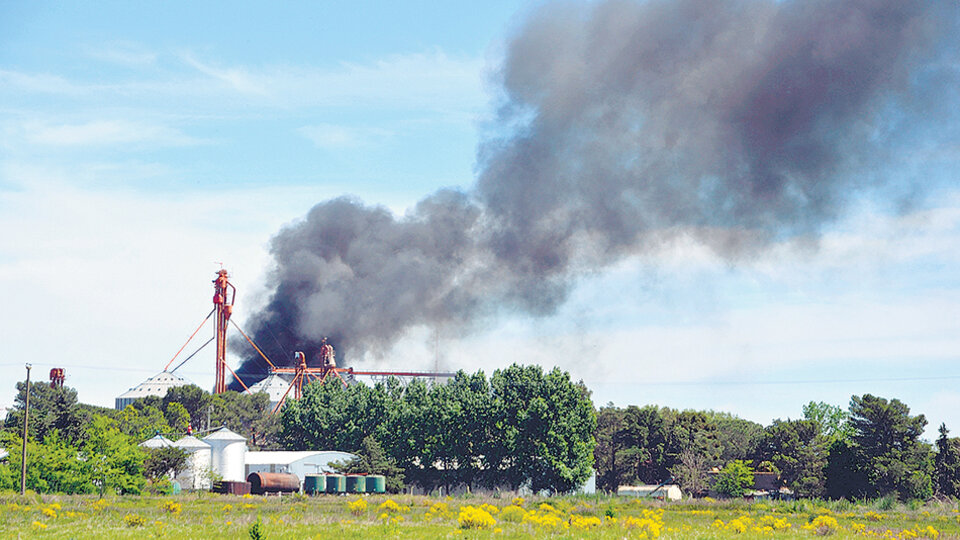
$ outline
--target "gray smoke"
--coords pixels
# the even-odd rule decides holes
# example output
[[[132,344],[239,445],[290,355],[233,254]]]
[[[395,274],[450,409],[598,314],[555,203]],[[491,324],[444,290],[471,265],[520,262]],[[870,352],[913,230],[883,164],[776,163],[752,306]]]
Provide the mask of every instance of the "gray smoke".
[[[421,325],[465,329],[499,309],[519,309],[534,315],[554,314],[579,276],[654,247],[667,238],[687,234],[731,261],[750,254],[770,241],[813,236],[859,193],[884,187],[882,169],[905,145],[901,132],[916,133],[944,97],[933,89],[956,77],[958,2],[839,0],[748,1],[682,0],[548,5],[535,12],[510,42],[500,76],[504,101],[487,141],[479,149],[480,174],[472,192],[442,191],[429,197],[404,218],[347,198],[318,203],[304,220],[281,231],[273,240],[275,292],[267,308],[255,320],[257,341],[267,347],[314,351],[325,335],[348,357],[385,352],[409,329]],[[242,371],[257,372],[253,361]]]

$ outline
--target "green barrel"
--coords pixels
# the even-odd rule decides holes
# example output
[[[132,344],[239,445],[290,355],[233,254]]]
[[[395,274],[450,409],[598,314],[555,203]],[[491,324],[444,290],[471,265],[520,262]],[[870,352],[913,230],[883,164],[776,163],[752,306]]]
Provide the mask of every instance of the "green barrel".
[[[346,493],[346,478],[344,475],[332,474],[330,475],[326,475],[326,493]]]
[[[319,493],[324,493],[326,490],[326,476],[322,475],[306,475],[304,481],[304,493],[311,495],[315,495]]]
[[[365,480],[365,493],[385,493],[385,476],[381,475],[368,475]]]
[[[351,493],[364,493],[366,488],[366,477],[358,475],[346,475],[346,492]]]

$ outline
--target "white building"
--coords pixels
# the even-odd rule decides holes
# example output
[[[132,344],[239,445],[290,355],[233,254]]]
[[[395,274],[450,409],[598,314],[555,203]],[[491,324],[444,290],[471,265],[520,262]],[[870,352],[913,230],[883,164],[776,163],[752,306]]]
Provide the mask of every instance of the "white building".
[[[183,488],[192,490],[209,489],[211,485],[211,446],[198,438],[188,435],[174,442],[173,446],[179,448],[188,454],[186,469],[175,478]]]
[[[334,462],[346,462],[358,456],[350,453],[335,451],[255,451],[246,453],[246,462],[245,473],[248,475],[254,472],[264,472],[291,473],[296,475],[302,482],[307,474],[319,474],[335,472],[332,466]]]
[[[225,481],[245,481],[246,475],[244,471],[245,457],[247,452],[246,439],[242,436],[224,427],[218,430],[203,438],[203,442],[209,444],[211,449],[211,470],[218,475]]]
[[[680,500],[682,496],[681,488],[673,483],[668,485],[660,485],[618,486],[617,495],[622,496],[630,496],[668,500]]]
[[[155,396],[164,397],[170,388],[189,385],[190,382],[171,372],[163,371],[149,378],[135,387],[115,398],[115,410],[122,410],[128,405],[132,404],[135,400],[149,396]]]

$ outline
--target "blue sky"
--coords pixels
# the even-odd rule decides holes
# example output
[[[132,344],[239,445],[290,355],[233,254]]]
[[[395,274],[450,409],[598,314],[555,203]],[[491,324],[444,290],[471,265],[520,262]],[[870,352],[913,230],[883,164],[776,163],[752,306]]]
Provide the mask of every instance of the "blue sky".
[[[498,103],[496,76],[506,42],[534,6],[524,2],[285,3],[30,3],[0,4],[0,228],[0,343],[1,406],[9,406],[26,361],[42,379],[50,367],[62,367],[83,401],[102,405],[163,367],[209,310],[210,282],[221,260],[235,277],[238,322],[265,302],[270,237],[319,202],[345,193],[400,213],[444,185],[470,187],[476,178],[476,151]],[[851,207],[810,249],[775,244],[755,257],[732,265],[693,242],[676,241],[583,279],[558,315],[540,320],[506,314],[473,334],[444,336],[437,350],[430,329],[412,332],[377,369],[428,369],[439,355],[444,368],[490,371],[515,361],[559,365],[593,389],[595,402],[725,410],[765,424],[775,418],[798,417],[805,401],[820,400],[845,407],[852,394],[870,393],[899,398],[930,420],[929,435],[941,421],[959,430],[960,195],[955,188],[960,140],[901,158],[895,174],[909,187],[919,172],[938,188],[899,213],[869,201]],[[182,373],[204,387],[212,386],[212,352],[204,351]]]

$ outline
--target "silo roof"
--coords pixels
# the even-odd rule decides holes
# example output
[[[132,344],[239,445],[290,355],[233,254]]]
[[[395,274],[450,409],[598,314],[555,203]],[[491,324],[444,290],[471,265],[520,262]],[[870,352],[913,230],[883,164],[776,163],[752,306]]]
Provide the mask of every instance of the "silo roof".
[[[131,398],[135,399],[150,396],[157,396],[164,397],[170,388],[188,385],[190,382],[183,378],[171,372],[166,371],[162,371],[139,384],[119,396],[119,398]]]
[[[193,436],[187,435],[189,436],[185,436],[173,443],[173,445],[180,448],[191,449],[199,449],[210,448],[210,445],[203,441]]]
[[[225,426],[203,438],[204,441],[208,441],[212,440],[217,441],[246,441],[246,438],[230,430]]]
[[[155,448],[168,447],[173,446],[173,442],[162,435],[158,434],[153,437],[147,440],[142,442],[139,446],[147,448]]]

